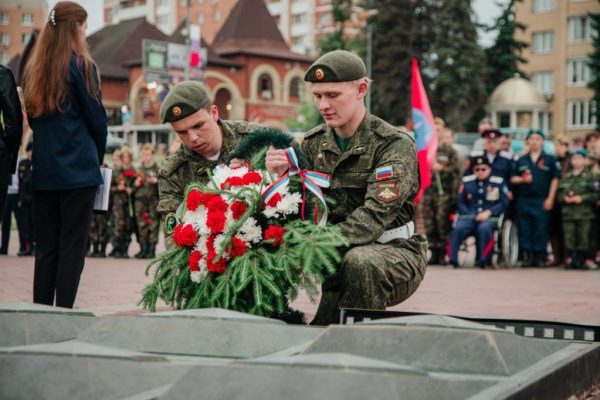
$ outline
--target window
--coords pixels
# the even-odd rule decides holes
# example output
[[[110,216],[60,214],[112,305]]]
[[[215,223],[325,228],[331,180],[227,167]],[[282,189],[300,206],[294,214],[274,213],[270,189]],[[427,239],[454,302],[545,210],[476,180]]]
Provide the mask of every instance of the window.
[[[3,25],[8,25],[9,23],[9,17],[8,13],[2,12],[0,14],[0,24]]]
[[[29,39],[30,39],[31,35],[30,33],[24,33],[22,34],[21,35],[21,44],[25,44],[28,43]]]
[[[533,33],[533,52],[538,53],[549,52],[553,50],[554,44],[554,31],[547,31],[545,32],[539,32]]]
[[[292,23],[295,24],[302,24],[306,22],[307,20],[307,15],[306,13],[303,13],[299,14],[293,14],[292,19]]]
[[[205,20],[205,16],[204,13],[201,13],[199,14],[197,19],[199,24],[203,24]]]
[[[264,73],[259,76],[258,82],[258,94],[260,98],[264,100],[268,100],[272,99],[273,95],[273,85],[271,77],[268,74]]]
[[[292,36],[292,47],[300,47],[304,46],[304,36],[302,35],[298,36]]]
[[[221,14],[219,10],[216,10],[214,13],[214,21],[220,21],[221,17]]]
[[[578,59],[574,59],[568,60],[567,84],[571,85],[578,84],[582,85],[587,83],[590,79],[590,70],[587,59],[583,58]]]
[[[159,0],[158,3],[158,7],[167,6],[169,3],[169,1],[167,0]]]
[[[533,12],[536,13],[550,11],[555,9],[555,0],[534,0],[533,3]]]
[[[591,31],[592,31],[591,20],[588,16],[581,16],[569,18],[568,23],[568,33],[570,42],[581,41],[590,41],[592,36]]]
[[[2,32],[0,36],[1,40],[1,44],[5,46],[8,46],[10,43],[10,37],[8,32]]]
[[[543,95],[552,94],[554,91],[554,72],[537,72],[532,74],[532,82],[538,89]]]
[[[301,98],[303,94],[303,90],[304,86],[302,81],[301,79],[296,77],[291,80],[289,90],[290,98],[297,100]]]
[[[323,14],[320,18],[319,23],[319,27],[321,27],[330,26],[332,23],[332,18],[331,14]]]
[[[25,25],[33,25],[33,14],[29,13],[25,13],[23,14],[22,15],[22,24]]]
[[[2,51],[4,52],[0,52],[0,64],[7,65],[9,61],[9,56],[7,51]]]
[[[570,128],[591,128],[596,124],[596,119],[593,112],[594,110],[593,102],[590,100],[569,100],[567,103],[567,126]]]

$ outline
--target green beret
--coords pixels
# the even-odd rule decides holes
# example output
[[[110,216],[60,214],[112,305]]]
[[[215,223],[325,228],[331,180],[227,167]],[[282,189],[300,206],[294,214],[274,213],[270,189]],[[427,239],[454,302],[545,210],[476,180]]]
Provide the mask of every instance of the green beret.
[[[162,123],[173,122],[184,118],[205,107],[210,101],[210,95],[207,88],[201,83],[197,81],[185,81],[177,84],[171,89],[162,103],[160,110],[160,119]]]
[[[545,135],[542,129],[536,128],[538,129],[530,129],[527,134],[525,139],[527,140],[531,135],[536,134],[540,135],[543,138],[541,139],[545,139]]]
[[[343,50],[336,50],[327,53],[316,60],[309,68],[304,76],[304,80],[308,82],[341,82],[357,80],[366,76],[366,66],[360,57],[353,53]]]

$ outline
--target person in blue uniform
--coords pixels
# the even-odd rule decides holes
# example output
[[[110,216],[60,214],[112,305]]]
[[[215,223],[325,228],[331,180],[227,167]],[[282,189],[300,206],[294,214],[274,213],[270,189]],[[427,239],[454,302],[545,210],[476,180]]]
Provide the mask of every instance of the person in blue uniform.
[[[555,196],[561,174],[561,168],[556,158],[542,151],[545,135],[541,129],[531,129],[525,138],[530,150],[517,159],[514,165],[511,179],[516,195],[516,208],[520,253],[523,264],[536,267],[545,266],[547,254],[547,245],[549,238],[549,228],[550,212],[553,208]]]
[[[483,268],[489,264],[494,244],[494,232],[497,228],[498,217],[506,210],[509,202],[507,185],[502,177],[492,176],[492,169],[488,158],[482,156],[469,159],[474,175],[464,176],[458,199],[458,208],[459,214],[452,232],[450,241],[451,247],[450,262],[454,267],[458,267],[458,251],[461,244],[467,237],[475,235],[477,244],[477,253],[476,266]]]
[[[463,175],[468,176],[473,174],[473,166],[470,160],[482,157],[486,158],[492,170],[492,175],[500,177],[508,184],[511,174],[513,159],[513,153],[508,151],[504,151],[500,149],[500,140],[503,134],[497,129],[491,128],[483,131],[481,136],[486,139],[485,144],[485,150],[476,150],[471,152],[469,156],[470,158]]]

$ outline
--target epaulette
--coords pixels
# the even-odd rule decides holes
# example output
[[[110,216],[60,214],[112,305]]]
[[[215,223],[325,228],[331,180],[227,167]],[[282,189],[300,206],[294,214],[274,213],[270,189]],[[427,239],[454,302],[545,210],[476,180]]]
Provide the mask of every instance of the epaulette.
[[[405,137],[412,141],[414,143],[416,143],[416,141],[414,137],[414,135],[412,135],[409,133],[400,129],[395,130],[397,131],[398,135],[402,136],[400,137]]]
[[[394,126],[388,123],[380,118],[370,114],[370,129],[375,133],[381,137],[397,136],[400,131]]]
[[[473,150],[475,151],[471,151],[469,155],[471,157],[479,157],[484,155],[484,151],[482,150]]]
[[[501,177],[497,176],[491,176],[489,179],[490,182],[498,184],[502,184],[504,181],[505,180]]]
[[[315,135],[326,131],[326,124],[324,123],[319,125],[318,125],[315,127],[306,132],[304,136],[305,139]]]
[[[514,156],[513,153],[512,153],[508,151],[500,151],[499,154],[502,157],[511,160],[513,160]]]
[[[474,174],[471,175],[463,176],[462,181],[465,183],[470,182],[475,180],[476,178]]]
[[[182,144],[180,149],[174,154],[166,158],[163,162],[159,171],[159,175],[165,176],[169,176],[173,174],[180,166],[186,162],[184,155],[184,151],[183,147],[184,145]]]

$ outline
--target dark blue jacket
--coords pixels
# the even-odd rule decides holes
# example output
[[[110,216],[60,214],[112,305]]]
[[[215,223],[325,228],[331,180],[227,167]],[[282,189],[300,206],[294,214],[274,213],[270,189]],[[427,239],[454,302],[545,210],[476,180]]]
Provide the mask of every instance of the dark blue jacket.
[[[549,193],[551,181],[555,178],[560,178],[562,174],[560,165],[554,156],[547,154],[542,151],[536,163],[534,163],[529,153],[520,156],[514,165],[512,176],[522,176],[526,171],[530,172],[533,178],[532,182],[528,184],[523,183],[515,186],[518,199],[545,199]]]
[[[458,211],[460,216],[473,216],[488,209],[492,212],[492,216],[497,217],[506,210],[509,202],[508,195],[508,189],[503,178],[495,176],[490,176],[485,180],[477,180],[474,175],[470,175],[463,178],[463,185],[460,191],[458,202]]]
[[[493,176],[497,176],[503,178],[507,186],[511,176],[511,172],[513,164],[513,154],[505,151],[498,151],[491,165],[492,171]],[[472,151],[469,155],[470,158],[474,157],[478,157],[485,156],[489,161],[489,157],[487,151],[480,151]],[[466,176],[473,174],[473,167],[469,161],[463,175]]]
[[[68,81],[69,91],[69,99],[61,106],[61,110],[52,116],[40,118],[30,118],[30,122],[33,132],[33,152],[32,156],[33,166],[32,189],[37,190],[60,190],[81,188],[101,185],[103,182],[99,168],[103,161],[107,137],[106,113],[102,103],[97,101],[88,94],[85,84],[84,77],[77,63],[77,59],[74,55],[70,60]]]

